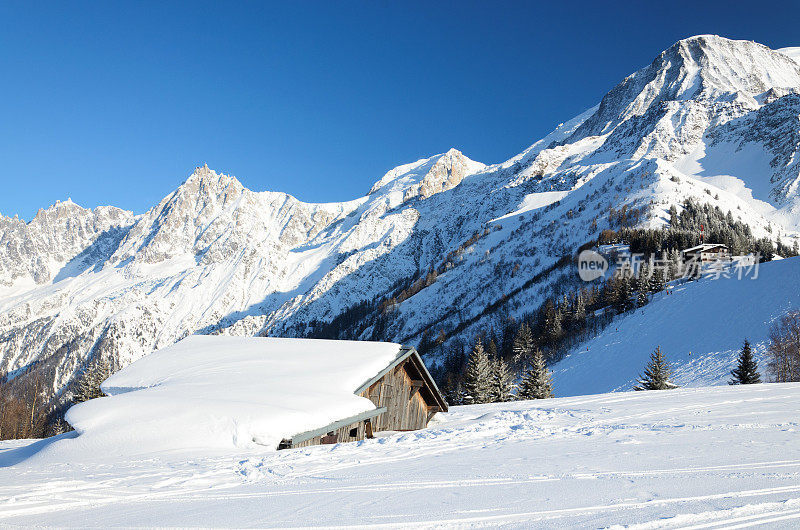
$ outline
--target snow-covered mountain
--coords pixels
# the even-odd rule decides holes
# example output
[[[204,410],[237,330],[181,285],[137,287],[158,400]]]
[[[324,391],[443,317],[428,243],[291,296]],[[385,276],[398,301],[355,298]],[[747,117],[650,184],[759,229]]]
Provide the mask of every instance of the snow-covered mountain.
[[[489,166],[473,161],[455,149],[389,170],[364,197],[343,203],[309,204],[282,193],[249,191],[236,179],[200,166],[179,188],[142,216],[109,207],[85,210],[69,202],[56,204],[29,222],[0,218],[0,372],[12,372],[40,363],[55,369],[54,388],[62,389],[92,355],[110,356],[123,365],[194,332],[294,336],[312,335],[337,318],[357,338],[375,338],[416,344],[424,334],[468,338],[510,316],[517,316],[540,305],[560,277],[571,272],[552,266],[610,226],[609,208],[637,211],[640,226],[664,226],[669,208],[689,198],[716,206],[751,226],[755,236],[792,239],[800,228],[800,69],[794,49],[774,50],[753,42],[700,36],[680,41],[608,92],[598,105],[567,122],[511,160]],[[358,304],[383,302],[380,312],[358,312]]]

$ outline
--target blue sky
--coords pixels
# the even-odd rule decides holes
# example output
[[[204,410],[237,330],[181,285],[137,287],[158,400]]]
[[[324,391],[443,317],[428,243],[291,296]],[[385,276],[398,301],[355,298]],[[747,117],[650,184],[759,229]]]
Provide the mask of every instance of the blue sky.
[[[339,201],[361,196],[389,168],[456,147],[475,160],[493,164],[514,155],[561,123],[598,102],[605,92],[680,38],[704,32],[757,41],[775,48],[800,44],[797,2],[772,2],[762,7],[749,2],[664,2],[654,7],[648,2],[525,3],[413,2],[191,2],[38,3],[35,10],[23,1],[0,4],[0,159],[3,174],[0,213],[30,219],[39,208],[68,197],[87,207],[111,204],[142,213],[181,183],[201,163],[236,176],[250,189],[285,191],[307,201]]]

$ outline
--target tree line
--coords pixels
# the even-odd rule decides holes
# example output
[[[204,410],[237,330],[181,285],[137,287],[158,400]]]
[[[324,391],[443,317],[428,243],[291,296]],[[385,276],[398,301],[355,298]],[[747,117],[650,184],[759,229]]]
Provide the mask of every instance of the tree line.
[[[770,261],[776,254],[785,257],[797,256],[800,250],[796,239],[791,247],[783,243],[779,236],[774,244],[770,237],[755,238],[749,226],[739,219],[734,219],[731,211],[725,213],[717,206],[699,203],[691,199],[683,201],[681,213],[674,204],[669,208],[669,224],[667,228],[654,229],[623,227],[618,230],[604,230],[599,235],[598,244],[604,244],[624,242],[630,245],[631,252],[651,255],[662,252],[678,251],[701,244],[701,234],[704,234],[704,241],[725,244],[733,255],[760,254],[762,261]]]
[[[84,366],[76,380],[67,389],[64,396],[54,396],[52,391],[54,378],[54,371],[47,367],[34,365],[13,377],[5,376],[0,379],[0,440],[14,439],[43,438],[73,430],[64,419],[64,414],[70,406],[91,399],[104,396],[100,386],[103,381],[111,375],[114,364],[110,359],[99,358],[92,360]]]
[[[542,350],[536,347],[529,327],[523,322],[513,342],[514,364],[521,367],[518,375],[512,367],[499,353],[494,342],[490,340],[488,349],[484,347],[482,338],[478,336],[462,370],[459,374],[450,373],[443,390],[450,404],[476,404],[534,399],[544,399],[553,397],[552,382],[552,374],[547,368]]]

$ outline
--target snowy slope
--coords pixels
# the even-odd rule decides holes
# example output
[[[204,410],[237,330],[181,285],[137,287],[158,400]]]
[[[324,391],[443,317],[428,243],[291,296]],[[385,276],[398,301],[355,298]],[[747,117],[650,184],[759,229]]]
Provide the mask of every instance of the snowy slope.
[[[52,374],[54,390],[62,391],[91,357],[111,357],[122,366],[191,334],[309,336],[356,304],[386,301],[385,312],[359,320],[350,313],[347,338],[419,344],[425,332],[446,337],[444,347],[459,339],[470,342],[476,334],[540,306],[563,271],[555,271],[531,286],[528,282],[610,226],[609,209],[626,206],[642,212],[641,226],[664,226],[669,207],[689,198],[718,207],[750,225],[755,236],[778,238],[790,244],[800,229],[800,94],[800,66],[790,56],[753,42],[701,35],[676,43],[607,93],[596,106],[568,121],[509,161],[486,166],[454,150],[397,167],[378,180],[366,196],[342,203],[308,204],[282,193],[249,191],[236,179],[201,166],[176,190],[140,217],[112,209],[89,211],[62,204],[43,211],[41,221],[0,220],[0,372],[14,373],[35,365]],[[419,279],[423,287],[406,299],[397,300],[397,285],[409,285]],[[441,273],[433,279],[427,275],[433,267]]]
[[[765,384],[761,385],[602,395],[454,408],[426,430],[394,434],[362,442],[264,453],[239,448],[234,452],[157,452],[141,457],[122,458],[99,451],[90,458],[72,453],[66,440],[0,442],[0,525],[78,527],[324,527],[405,528],[412,527],[599,528],[621,525],[637,528],[718,528],[760,524],[772,528],[795,528],[800,520],[800,454],[798,412],[799,384]],[[48,450],[25,460],[44,445]]]
[[[555,391],[558,396],[578,395],[631,389],[646,365],[653,350],[659,345],[672,364],[677,385],[692,387],[727,384],[745,337],[750,341],[755,350],[762,374],[766,377],[765,349],[768,345],[770,326],[788,310],[800,308],[800,257],[760,264],[757,279],[744,275],[740,280],[734,275],[729,278],[707,278],[674,288],[671,294],[659,293],[651,303],[632,313],[621,317],[599,335],[576,348],[570,355],[554,366]]]
[[[800,47],[786,47],[788,48],[783,48],[776,50],[788,56],[796,61],[800,60]]]

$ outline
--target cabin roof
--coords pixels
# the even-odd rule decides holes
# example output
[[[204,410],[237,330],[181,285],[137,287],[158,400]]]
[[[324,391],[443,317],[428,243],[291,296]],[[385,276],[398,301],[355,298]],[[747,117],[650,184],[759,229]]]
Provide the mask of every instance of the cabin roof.
[[[111,376],[101,387],[111,397],[90,401],[70,409],[66,419],[84,436],[102,432],[129,439],[142,439],[142,445],[154,444],[160,447],[247,445],[254,443],[276,447],[282,439],[317,429],[341,420],[376,411],[376,406],[368,399],[357,395],[360,389],[408,358],[418,368],[433,399],[443,400],[415,350],[393,343],[380,342],[214,336],[192,336],[144,357]]]
[[[444,411],[448,410],[448,406],[443,396],[440,392],[428,370],[418,353],[413,347],[408,347],[401,347],[395,360],[378,373],[369,379],[356,389],[354,393],[359,394],[368,388],[383,377],[394,368],[408,359],[408,360],[419,373],[426,385],[426,389],[430,398],[426,401],[432,401]]]
[[[722,247],[728,249],[727,245],[719,243],[710,243],[706,244],[701,244],[694,247],[691,247],[683,250],[684,253],[689,252],[700,252]]]

